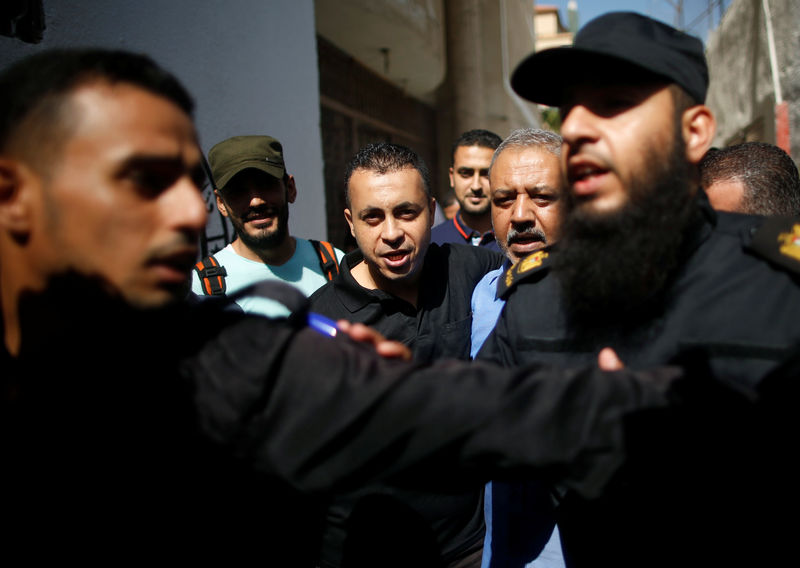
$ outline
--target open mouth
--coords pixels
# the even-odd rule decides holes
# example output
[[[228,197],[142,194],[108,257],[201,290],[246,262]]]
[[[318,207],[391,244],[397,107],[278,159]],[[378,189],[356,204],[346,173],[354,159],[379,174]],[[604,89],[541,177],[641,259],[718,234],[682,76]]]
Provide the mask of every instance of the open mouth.
[[[544,247],[546,244],[546,240],[543,235],[532,233],[524,233],[511,236],[507,241],[509,250],[518,254],[526,254]]]
[[[509,239],[509,245],[519,245],[523,246],[531,244],[540,243],[544,244],[544,240],[540,236],[536,235],[520,235]]]
[[[581,163],[572,165],[568,169],[568,180],[575,194],[579,196],[586,196],[596,193],[599,189],[603,179],[609,172],[609,170],[598,165],[589,163]]]
[[[410,256],[410,251],[394,251],[380,255],[384,260],[389,267],[393,268],[400,267],[405,265]]]

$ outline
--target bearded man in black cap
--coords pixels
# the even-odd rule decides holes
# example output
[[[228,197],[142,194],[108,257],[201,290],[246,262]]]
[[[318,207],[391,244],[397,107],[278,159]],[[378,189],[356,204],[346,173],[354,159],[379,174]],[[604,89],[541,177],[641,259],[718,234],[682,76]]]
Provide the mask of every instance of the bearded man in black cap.
[[[537,360],[564,364],[593,360],[604,347],[612,347],[627,366],[639,367],[687,359],[751,395],[764,389],[764,377],[779,364],[800,339],[800,286],[800,219],[771,220],[713,212],[699,184],[697,165],[710,146],[715,130],[715,119],[704,103],[709,78],[701,41],[659,22],[634,13],[608,13],[587,24],[577,35],[574,46],[544,50],[523,60],[512,77],[512,87],[527,100],[560,108],[564,143],[561,160],[569,188],[561,241],[542,264],[520,262],[500,280],[498,294],[507,300],[506,308],[480,356],[510,364]],[[636,456],[616,487],[601,500],[589,502],[562,495],[559,523],[567,561],[572,565],[615,565],[729,561],[775,552],[763,543],[779,540],[772,510],[754,487],[775,480],[770,468],[784,460],[782,453],[765,449],[764,441],[777,443],[735,411],[719,417],[722,401],[711,397],[702,413],[643,425],[628,443]],[[715,408],[715,431],[708,427],[707,411]]]

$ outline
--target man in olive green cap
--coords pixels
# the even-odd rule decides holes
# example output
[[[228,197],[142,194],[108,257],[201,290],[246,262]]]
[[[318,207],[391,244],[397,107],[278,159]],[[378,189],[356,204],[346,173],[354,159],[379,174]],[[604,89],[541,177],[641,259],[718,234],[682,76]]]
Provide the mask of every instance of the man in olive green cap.
[[[236,136],[218,143],[208,153],[213,177],[217,206],[222,215],[231,220],[237,238],[222,250],[198,263],[193,274],[192,291],[200,295],[231,294],[256,282],[267,279],[280,280],[293,285],[308,296],[338,272],[338,261],[344,253],[328,243],[297,238],[290,235],[288,226],[289,204],[295,201],[297,193],[294,177],[286,172],[281,142],[271,136]],[[274,317],[288,314],[288,310],[276,302],[264,298],[244,296],[236,301],[246,311]]]

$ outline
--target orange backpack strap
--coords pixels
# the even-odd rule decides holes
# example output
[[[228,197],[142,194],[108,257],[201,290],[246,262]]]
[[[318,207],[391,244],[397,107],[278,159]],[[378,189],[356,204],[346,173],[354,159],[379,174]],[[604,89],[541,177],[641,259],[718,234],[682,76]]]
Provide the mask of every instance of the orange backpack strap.
[[[197,262],[194,268],[198,275],[202,284],[203,291],[205,295],[225,295],[226,288],[225,279],[227,273],[224,267],[220,265],[213,255]]]
[[[324,276],[330,281],[339,273],[339,264],[335,254],[334,247],[328,242],[310,239],[310,241],[320,259],[320,267]]]

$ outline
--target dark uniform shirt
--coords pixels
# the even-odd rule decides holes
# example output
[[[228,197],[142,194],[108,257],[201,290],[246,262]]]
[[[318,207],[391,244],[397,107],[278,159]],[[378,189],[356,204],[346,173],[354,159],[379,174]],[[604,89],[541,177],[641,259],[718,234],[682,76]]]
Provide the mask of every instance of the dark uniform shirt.
[[[351,272],[352,267],[363,261],[363,254],[357,250],[346,255],[340,265],[340,274],[310,297],[311,309],[332,318],[364,323],[380,331],[387,338],[403,342],[411,348],[416,361],[432,361],[444,357],[469,359],[471,328],[471,295],[477,282],[488,272],[503,263],[501,255],[480,248],[431,244],[427,250],[421,274],[418,307],[381,290],[369,290],[357,283]],[[421,558],[441,555],[445,563],[474,553],[478,562],[484,529],[481,492],[476,490],[469,493],[445,495],[410,491],[383,485],[369,487],[337,499],[331,509],[322,560],[322,566],[337,566],[344,541],[357,542],[359,547],[380,542],[384,551],[363,563],[372,564],[411,549],[419,551],[406,561],[419,565]],[[371,502],[380,502],[380,506],[371,506],[370,514],[357,514]],[[419,550],[426,545],[430,552]]]
[[[484,249],[432,244],[427,250],[420,278],[418,308],[380,289],[370,290],[360,285],[351,274],[352,267],[363,261],[363,254],[358,250],[348,253],[341,262],[339,275],[312,295],[310,301],[312,310],[334,319],[342,318],[354,322],[360,322],[375,328],[388,338],[402,342],[411,348],[416,361],[430,361],[444,357],[469,359],[471,327],[471,297],[475,286],[486,273],[500,266],[504,260],[501,255]]]
[[[800,288],[797,277],[800,266],[800,220],[781,220],[714,212],[701,193],[697,216],[687,229],[680,264],[658,301],[643,307],[634,318],[623,323],[612,318],[590,330],[570,328],[558,280],[551,272],[549,261],[558,250],[546,251],[551,257],[528,263],[525,258],[501,280],[499,291],[508,299],[497,325],[477,357],[514,365],[535,360],[561,364],[592,363],[602,347],[612,347],[628,368],[643,368],[680,360],[690,360],[743,391],[753,394],[764,376],[779,365],[800,342]],[[746,499],[754,493],[744,483],[729,495],[726,479],[747,480],[743,472],[760,465],[748,452],[744,433],[732,428],[714,439],[701,436],[704,427],[665,429],[647,438],[644,426],[638,448],[660,448],[657,455],[647,455],[648,467],[622,484],[631,489],[593,505],[568,497],[561,508],[559,524],[567,558],[576,566],[653,564],[652,550],[668,550],[658,562],[699,562],[698,555],[707,550],[718,550],[720,543],[711,536],[718,529],[732,548],[741,531],[753,538],[757,531],[748,523]],[[741,437],[741,449],[727,453],[731,439]],[[707,422],[716,420],[712,404],[705,408]],[[737,528],[720,521],[726,518],[739,520]],[[726,401],[709,399],[723,407]],[[736,426],[747,423],[744,414]],[[704,560],[720,561],[721,556]]]
[[[439,245],[449,243],[475,245],[476,240],[478,246],[487,248],[494,251],[501,252],[500,248],[496,241],[494,232],[491,230],[481,235],[479,232],[472,229],[465,224],[461,218],[460,213],[458,213],[451,219],[443,222],[433,228],[431,234],[431,242]]]
[[[91,565],[126,558],[243,564],[259,559],[280,566],[314,566],[318,512],[315,496],[399,472],[410,486],[433,489],[478,484],[490,476],[517,470],[568,477],[587,493],[597,493],[621,459],[621,416],[645,407],[662,407],[674,374],[611,377],[595,371],[562,371],[537,367],[511,371],[487,365],[442,361],[430,367],[380,359],[371,348],[343,337],[326,338],[302,325],[302,311],[291,322],[222,311],[218,301],[154,312],[138,312],[104,296],[103,287],[84,280],[53,283],[45,297],[29,297],[21,304],[22,353],[13,358],[0,346],[0,453],[6,559],[24,556],[28,561],[77,559]]]
[[[657,303],[641,309],[635,320],[624,323],[609,320],[587,335],[569,327],[558,279],[552,276],[547,262],[515,278],[511,286],[503,291],[508,300],[496,327],[479,356],[508,365],[537,361],[571,364],[592,361],[602,347],[613,347],[627,367],[642,368],[664,364],[691,350],[699,349],[707,352],[716,375],[752,388],[768,372],[786,358],[800,338],[800,288],[795,270],[800,271],[800,262],[786,255],[786,263],[797,263],[797,269],[771,262],[753,248],[753,239],[764,220],[760,217],[714,212],[704,199],[694,223],[689,227],[682,251],[681,265]],[[785,229],[790,233],[794,222],[788,222]],[[772,248],[778,249],[777,238]]]

